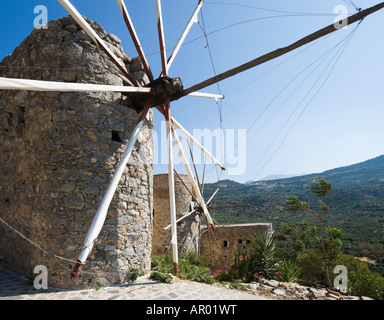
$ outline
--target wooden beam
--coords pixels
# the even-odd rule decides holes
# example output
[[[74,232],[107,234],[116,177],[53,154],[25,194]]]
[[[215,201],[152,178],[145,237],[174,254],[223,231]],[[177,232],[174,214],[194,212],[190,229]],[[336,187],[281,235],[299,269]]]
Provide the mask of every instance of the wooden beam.
[[[332,24],[318,31],[313,33],[290,45],[276,50],[248,62],[242,65],[215,76],[184,90],[182,96],[184,96],[207,87],[228,78],[269,61],[279,57],[298,48],[333,32],[338,30],[337,25],[347,26],[363,19],[367,16],[383,8],[384,8],[384,1],[378,4],[340,21]]]
[[[168,59],[167,64],[168,69],[169,69],[180,48],[191,28],[193,24],[198,22],[197,16],[203,4],[204,0],[199,0],[199,2],[189,21],[177,43],[172,53]]]
[[[179,274],[178,273],[178,248],[177,237],[176,214],[176,207],[175,192],[174,175],[173,156],[172,137],[172,133],[173,129],[172,124],[170,113],[170,103],[168,102],[165,107],[167,115],[167,120],[166,124],[167,130],[167,139],[168,161],[168,171],[169,193],[170,206],[171,224],[171,241],[173,256],[173,263],[175,275]]]
[[[128,79],[133,85],[137,87],[141,87],[141,86],[134,77],[131,73],[126,67],[122,61],[122,60],[117,57],[100,37],[71,3],[69,0],[58,0],[60,3],[68,12],[73,18],[81,27],[96,44],[102,49],[109,58],[117,67]]]
[[[158,33],[160,48],[162,67],[162,76],[168,76],[168,68],[167,64],[166,51],[164,33],[163,20],[161,4],[161,0],[155,0],[156,9],[157,21],[157,25]]]
[[[147,60],[135,29],[133,23],[131,19],[124,1],[122,0],[117,0],[117,2],[123,16],[123,18],[127,26],[129,32],[131,36],[133,42],[142,62],[146,73],[148,77],[151,82],[154,80],[149,64]]]

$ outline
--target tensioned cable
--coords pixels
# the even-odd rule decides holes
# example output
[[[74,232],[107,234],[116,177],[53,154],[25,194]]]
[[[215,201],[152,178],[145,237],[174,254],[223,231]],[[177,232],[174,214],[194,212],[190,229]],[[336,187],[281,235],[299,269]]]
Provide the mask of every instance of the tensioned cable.
[[[200,15],[201,13],[202,25],[202,27],[200,23],[198,23],[203,33],[206,40],[206,47],[208,50],[208,51],[210,58],[211,63],[215,77],[217,74],[215,64],[214,62],[212,53],[208,39],[207,32],[206,34],[206,29],[204,19],[203,11],[201,8]],[[217,101],[217,103],[220,119],[220,130],[222,127],[222,116],[221,107]],[[221,90],[220,85],[219,83],[216,83],[218,90],[218,91],[220,95],[222,94]]]
[[[233,6],[242,7],[250,9],[254,9],[264,11],[281,13],[292,14],[297,14],[309,16],[319,15],[326,16],[332,15],[333,14],[325,13],[314,13],[291,11],[278,10],[274,9],[259,7],[248,5],[241,4],[237,3],[216,2],[205,1],[206,4],[211,5],[222,5]]]
[[[298,55],[307,50],[313,46],[333,35],[334,34],[328,34],[328,35],[317,40],[309,44],[304,49],[300,50],[291,56],[287,59],[283,61],[271,68],[266,71],[260,75],[255,79],[248,82],[244,85],[236,89],[235,90],[225,94],[225,98],[226,97],[230,96],[244,89],[250,85],[251,84],[259,80],[264,76],[277,68],[287,62],[294,58]]]
[[[198,23],[203,33],[206,40],[206,47],[208,50],[213,71],[215,76],[217,75],[216,69],[212,53],[209,42],[204,19],[203,10],[202,8],[200,12],[202,22],[202,26],[199,21],[199,23]],[[220,133],[222,129],[223,116],[222,118],[222,99],[217,99],[216,102],[219,114],[219,121]],[[221,153],[220,158],[222,162],[223,160],[223,142],[220,134],[220,151]],[[217,183],[219,183],[222,172],[221,173],[221,169],[219,173],[217,166],[214,166],[216,170],[217,179]],[[219,83],[216,83],[218,90],[219,94],[222,94],[221,90],[220,85]]]
[[[260,17],[243,21],[238,22],[227,26],[222,27],[213,31],[207,33],[207,36],[209,36],[220,32],[240,25],[249,23],[257,21],[272,19],[290,17],[314,17],[333,16],[337,16],[334,14],[327,14],[329,15],[321,14],[315,14],[311,15],[305,14],[286,14],[282,15],[276,15],[272,16]],[[181,46],[181,47],[201,39],[205,37],[205,35],[203,35],[184,42]],[[147,54],[147,56],[151,56],[160,54],[160,52],[159,51]],[[170,48],[166,51],[171,51],[175,48]]]
[[[350,36],[350,33],[342,40],[332,48],[318,58],[305,68],[288,83],[271,101],[262,111],[259,115],[248,128],[247,131],[248,133],[252,129],[257,122],[272,104],[292,82],[315,63],[329,52],[331,52]],[[297,53],[293,56],[289,58],[272,68],[268,70],[256,79],[250,82],[251,83],[260,79],[266,74],[270,72],[279,66],[293,58],[321,41],[326,39],[326,38],[331,36],[330,34],[326,37],[318,40],[309,46]],[[232,149],[226,152],[226,154],[233,151],[241,140],[245,139],[246,135],[241,136]],[[254,138],[256,134],[257,134],[270,118],[268,119],[256,132],[247,143]],[[274,114],[277,112],[275,110]]]
[[[327,81],[341,56],[345,49],[348,43],[351,39],[356,29],[349,35],[348,41],[344,45],[344,47],[341,47],[334,57],[331,60],[316,81],[307,94],[302,100],[292,113],[288,120],[286,121],[281,129],[270,144],[266,151],[261,158],[263,158],[277,137],[285,126],[301,104],[309,94],[315,86],[325,72],[331,64],[332,62],[337,56],[340,53],[339,57],[337,58],[326,79],[315,94],[306,105],[301,112],[289,129],[283,140],[278,147],[273,153],[263,166],[258,172],[255,177],[256,178],[272,158],[275,155],[287,138],[289,134],[301,116],[320,91]],[[255,167],[256,168],[257,164]]]
[[[252,174],[255,169],[260,163],[282,131],[289,121],[293,116],[298,109],[299,107],[304,101],[310,93],[314,86],[314,84],[312,87],[301,101],[296,107],[289,117],[269,144],[267,148],[259,160],[256,164],[251,172]],[[291,93],[285,100],[275,111],[271,116],[264,124],[268,121],[270,120],[270,119],[287,101],[302,85],[315,71],[315,70],[319,68],[328,57],[341,43],[341,42],[335,46],[330,50],[327,52],[325,58],[324,56],[325,54],[320,57],[324,57],[320,63],[308,74],[305,78]],[[252,138],[247,141],[248,142],[262,129],[260,128],[252,137]],[[325,68],[320,76],[325,72],[329,65]],[[318,80],[319,82],[319,77],[315,83],[316,84]],[[334,58],[332,58],[331,62],[332,62]],[[307,69],[308,67],[307,68],[303,70],[303,71]],[[346,39],[342,40],[345,41]],[[319,59],[315,60],[318,61]],[[297,78],[296,76],[295,79]]]
[[[236,92],[239,91],[252,83],[257,81],[261,79],[261,78],[275,69],[280,66],[307,50],[313,46],[333,35],[330,34],[325,37],[322,38],[317,40],[303,49],[299,51],[287,59],[275,66],[261,74],[258,78],[249,82],[249,83],[242,87],[226,95],[227,96]],[[253,127],[261,117],[267,110],[275,99],[273,99],[262,111],[256,119],[250,126],[246,131],[247,132],[253,128]],[[226,155],[227,155],[234,150],[243,139],[245,139],[246,135],[245,133],[243,136],[239,137],[237,141],[231,149],[226,151]],[[317,59],[304,69],[300,74],[295,77],[292,81],[312,65],[319,59],[322,57],[321,55],[321,57]],[[214,168],[210,168],[207,172],[208,173]],[[290,84],[288,82],[288,84],[285,88]]]
[[[254,180],[270,161],[278,151],[286,140],[293,128],[301,117],[302,115],[324,86],[328,80],[337,64],[355,33],[360,24],[360,22],[351,33],[349,37],[343,47],[339,49],[339,50],[329,63],[322,73],[318,78],[315,83],[310,90],[311,91],[331,64],[336,58],[336,60],[333,65],[326,78],[323,82],[319,88],[309,101],[302,110],[294,122],[290,127],[288,131],[279,145],[265,163],[255,176]],[[293,111],[295,112],[297,108]]]
[[[247,142],[248,143],[254,138],[272,117],[272,116],[276,114],[277,111],[281,109],[281,108],[285,103],[299,88],[325,60],[333,51],[345,41],[347,40],[350,35],[349,33],[346,37],[337,44],[330,49],[319,57],[306,67],[291,80],[286,85],[271,101],[263,111],[262,114],[266,111],[279,96],[301,75],[318,61],[325,56],[325,58],[319,63],[315,69],[311,71],[308,75],[291,93],[284,101],[272,114],[259,128]],[[249,129],[250,130],[256,122],[256,120]],[[258,120],[261,116],[261,115],[256,119]]]
[[[348,0],[341,0],[344,2],[352,6],[357,10],[355,11],[361,11],[361,8],[360,8],[351,0],[346,1]]]
[[[291,80],[286,85],[270,102],[262,111],[249,127],[246,131],[249,132],[254,126],[257,122],[262,116],[269,108],[276,99],[284,92],[286,88],[290,86],[293,81],[295,80],[303,73],[315,63],[325,55],[327,54],[327,52],[318,58],[305,68]],[[268,73],[276,68],[282,64],[288,61],[300,53],[301,53],[309,48],[310,47],[308,47],[303,50],[295,55],[284,61],[278,65],[262,74],[255,81],[259,79],[264,75]],[[239,142],[240,141],[245,138],[246,134],[240,138],[240,139],[231,150],[230,152],[232,152],[237,146]],[[339,43],[328,51],[328,52],[332,50],[339,45],[341,44]],[[323,40],[326,38],[323,38],[319,40]],[[255,135],[254,135],[250,138],[252,139]],[[259,132],[260,128],[259,130],[255,133]],[[312,44],[313,45],[316,43]]]

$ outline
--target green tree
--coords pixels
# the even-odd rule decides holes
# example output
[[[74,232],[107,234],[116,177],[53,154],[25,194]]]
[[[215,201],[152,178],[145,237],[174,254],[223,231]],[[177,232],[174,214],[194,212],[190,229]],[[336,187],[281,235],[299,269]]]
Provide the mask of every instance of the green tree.
[[[285,254],[285,258],[295,260],[302,270],[301,275],[301,279],[309,284],[316,282],[322,282],[329,283],[325,272],[325,263],[326,261],[331,271],[336,264],[336,260],[341,255],[341,230],[336,228],[326,228],[324,232],[324,237],[322,241],[317,227],[304,220],[297,224],[291,223],[283,224],[282,227],[284,234],[288,235],[288,245]],[[326,251],[326,255],[323,254],[322,243],[323,243]]]
[[[352,256],[343,254],[339,258],[336,264],[343,265],[347,268],[348,272],[348,294],[358,296],[365,296],[370,297],[377,300],[384,300],[384,278],[377,273],[371,272],[367,264]]]
[[[324,268],[327,284],[330,289],[332,288],[331,273],[331,266],[341,252],[341,243],[340,239],[341,233],[341,229],[333,228],[324,229],[323,221],[325,213],[329,211],[329,207],[326,203],[326,200],[329,194],[333,192],[331,184],[323,178],[321,179],[313,179],[309,185],[309,188],[313,194],[315,196],[319,198],[319,206],[315,209],[311,209],[307,202],[300,201],[297,196],[286,196],[285,210],[291,213],[294,213],[302,211],[306,212],[316,218],[319,224],[320,237],[316,237],[314,236],[317,231],[316,228],[307,226],[308,231],[296,230],[292,224],[291,227],[290,233],[299,237],[296,245],[302,246],[303,251],[301,264],[310,264],[310,259],[315,261],[318,259],[317,255],[320,254],[322,265]]]

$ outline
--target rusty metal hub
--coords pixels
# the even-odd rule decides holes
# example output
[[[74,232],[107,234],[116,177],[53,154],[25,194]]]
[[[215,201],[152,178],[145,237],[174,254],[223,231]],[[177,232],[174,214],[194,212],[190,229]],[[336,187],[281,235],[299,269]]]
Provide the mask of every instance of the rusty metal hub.
[[[167,76],[163,76],[153,81],[149,84],[144,87],[151,87],[156,90],[155,94],[151,93],[147,94],[140,93],[122,93],[125,97],[124,104],[130,107],[132,107],[140,113],[148,100],[151,102],[151,106],[154,107],[163,105],[171,101],[178,100],[182,96],[183,92],[183,85],[181,80],[179,77],[171,78]]]

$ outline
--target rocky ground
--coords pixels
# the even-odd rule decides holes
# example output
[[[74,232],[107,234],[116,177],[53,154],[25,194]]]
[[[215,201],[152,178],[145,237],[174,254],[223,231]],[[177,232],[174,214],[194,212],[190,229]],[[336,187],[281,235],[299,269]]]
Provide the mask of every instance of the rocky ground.
[[[282,300],[374,300],[368,297],[349,296],[342,293],[323,288],[314,288],[300,285],[297,283],[292,283],[280,282],[273,280],[260,279],[259,282],[244,284],[246,288],[246,292],[248,293],[266,297],[271,299]],[[229,288],[227,285],[217,284],[214,285],[220,285]]]

